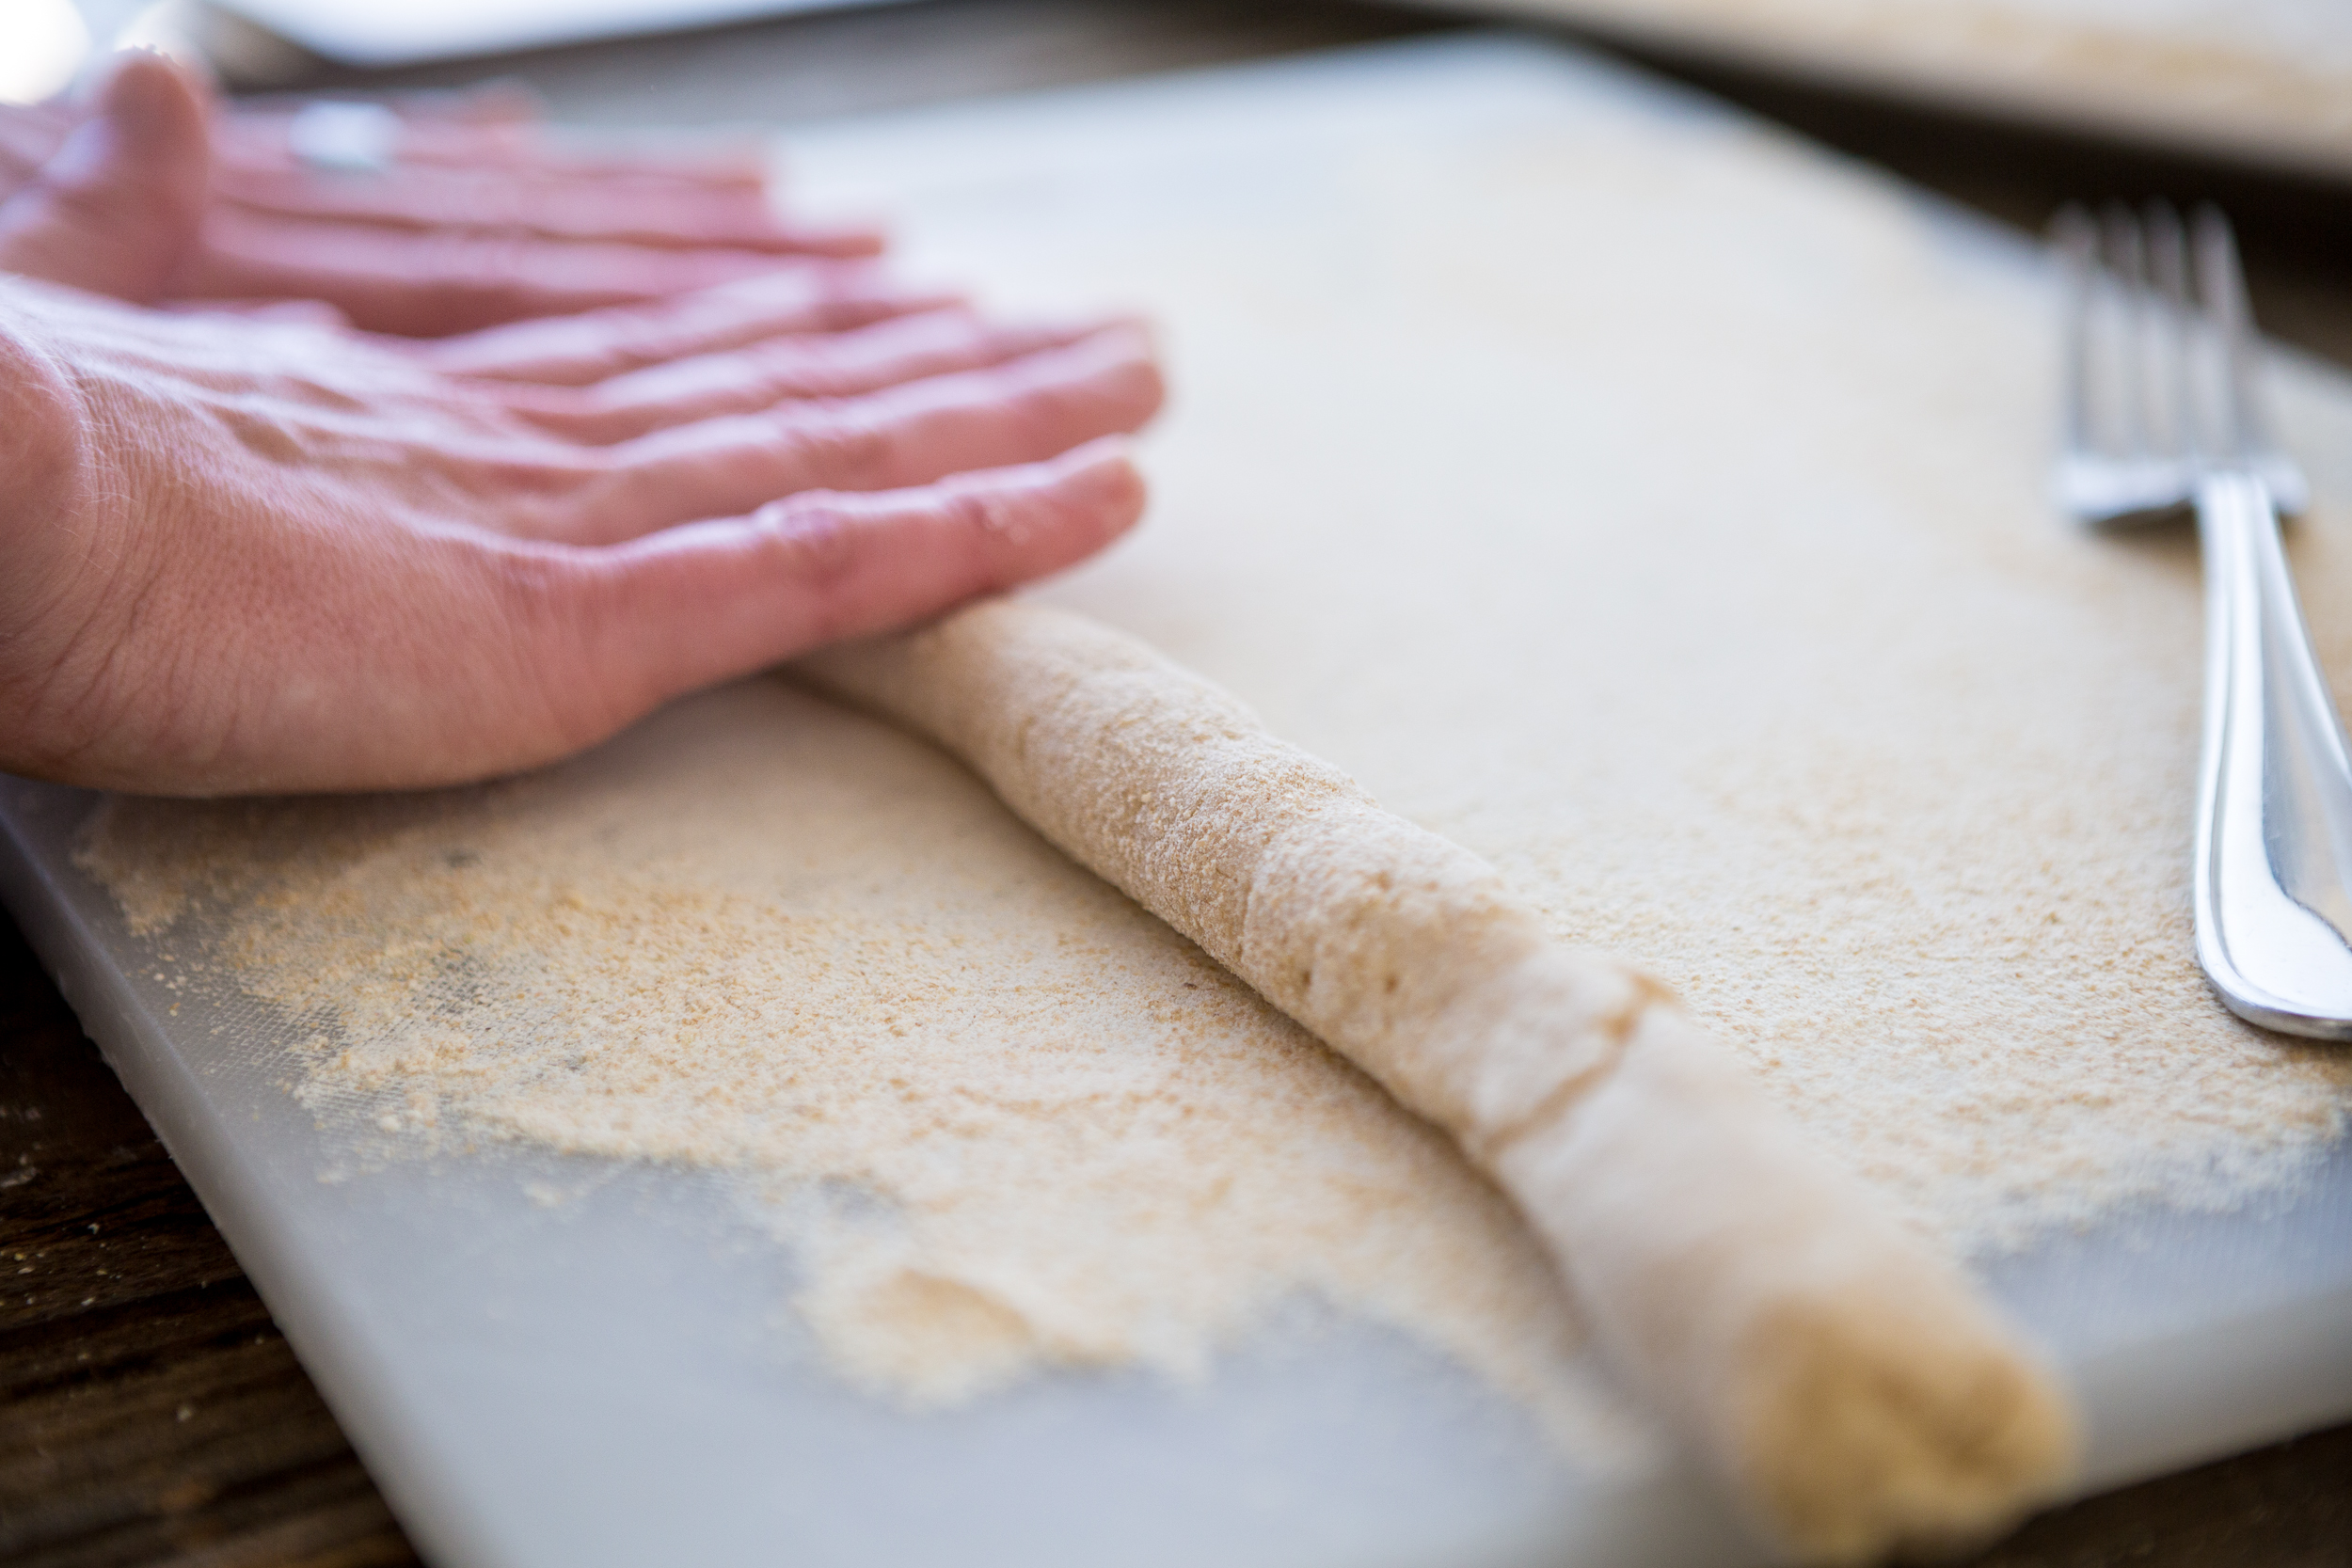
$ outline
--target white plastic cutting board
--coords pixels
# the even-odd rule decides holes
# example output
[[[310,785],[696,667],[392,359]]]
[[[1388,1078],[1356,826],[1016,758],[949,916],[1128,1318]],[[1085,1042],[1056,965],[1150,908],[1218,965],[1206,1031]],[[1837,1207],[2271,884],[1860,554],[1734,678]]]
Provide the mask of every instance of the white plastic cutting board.
[[[1605,1482],[1565,1468],[1521,1413],[1415,1343],[1373,1326],[1267,1331],[1190,1389],[1139,1376],[1050,1376],[953,1414],[909,1417],[866,1401],[811,1366],[782,1310],[793,1268],[716,1180],[496,1148],[369,1163],[292,1097],[291,1026],[258,1005],[190,990],[71,861],[91,796],[12,780],[0,788],[0,891],[204,1199],[423,1551],[444,1568],[648,1564],[1392,1565],[1741,1563],[1758,1556],[1703,1484],[1671,1466]],[[917,261],[983,277],[996,293],[1116,292],[1144,254],[1246,258],[1248,235],[1306,236],[1283,280],[1328,263],[1333,295],[1373,302],[1288,373],[1324,381],[1345,439],[1315,436],[1310,398],[1269,418],[1298,432],[1219,426],[1219,405],[1179,409],[1193,465],[1165,487],[1154,539],[1053,592],[1146,634],[1240,689],[1311,746],[1321,712],[1397,695],[1247,666],[1245,553],[1279,576],[1287,540],[1279,514],[1218,535],[1200,443],[1230,442],[1237,475],[1271,451],[1348,490],[1410,487],[1460,457],[1400,411],[1438,401],[1522,444],[1574,418],[1581,456],[1518,482],[1565,508],[1617,401],[1562,365],[1563,407],[1484,406],[1479,378],[1410,350],[1378,291],[1429,285],[1369,261],[1394,222],[1343,175],[1351,150],[1427,161],[1431,177],[1477,199],[1494,134],[1603,149],[1678,136],[1703,164],[1709,138],[1737,134],[1713,109],[1569,53],[1503,40],[1455,40],[926,113],[803,134],[789,150],[808,200],[891,201]],[[2352,1159],[2341,1145],[2295,1183],[2225,1214],[2118,1213],[1985,1265],[1988,1281],[2058,1353],[2088,1403],[2096,1483],[2140,1475],[2352,1415]],[[1583,181],[1575,231],[1598,248],[1486,255],[1496,308],[1515,288],[1581,293],[1597,320],[1659,303],[1595,290],[1598,252],[1636,195]],[[763,684],[689,702],[616,744],[615,756],[683,755],[745,723],[814,732],[850,721]],[[2023,248],[1921,207],[1918,231],[1953,289],[2031,309],[2042,286]],[[1808,380],[1791,372],[1743,444],[1689,432],[1690,465],[1803,451]],[[1452,622],[1400,621],[1401,635],[1477,637],[1483,619],[1544,614],[1540,582],[1454,608]],[[1233,322],[1171,320],[1178,385],[1213,384]],[[1501,748],[1464,789],[1551,788],[1569,762]],[[2289,430],[2352,429],[2352,388],[2303,372]],[[1423,537],[1365,536],[1364,551],[1457,545],[1482,527],[1480,512],[1432,510]],[[2351,451],[2312,452],[2320,530],[2352,494]],[[1753,372],[1658,318],[1660,341],[1704,379]],[[1763,538],[1733,576],[1788,572],[1795,537]],[[1515,168],[1509,200],[1546,199],[1541,161]],[[1645,586],[1668,626],[1681,611],[1669,569]],[[2153,690],[2195,670],[2193,610],[2177,668],[2152,673]],[[2052,528],[2021,478],[2014,527]],[[1744,483],[1810,483],[1796,468],[1756,468]],[[1824,214],[1852,175],[1820,164]],[[1186,527],[1228,555],[1183,556]],[[1693,188],[1691,200],[1738,204],[1740,190]],[[1405,693],[1398,713],[1429,712],[1428,693]]]

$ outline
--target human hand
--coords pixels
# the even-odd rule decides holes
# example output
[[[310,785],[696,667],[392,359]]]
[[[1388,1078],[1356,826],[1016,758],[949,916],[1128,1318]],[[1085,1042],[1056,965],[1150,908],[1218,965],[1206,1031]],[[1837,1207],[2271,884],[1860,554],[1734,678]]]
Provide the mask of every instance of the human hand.
[[[761,668],[834,639],[878,631],[1072,563],[1126,529],[1140,512],[1140,483],[1112,436],[1139,426],[1162,395],[1145,340],[1134,326],[1009,327],[892,286],[871,265],[755,278],[677,299],[420,344],[305,325],[141,311],[30,282],[0,283],[0,768],[89,785],[184,794],[419,786],[475,779],[548,761],[596,741],[675,693]]]
[[[821,267],[824,259],[872,255],[882,243],[873,230],[787,222],[769,204],[762,160],[752,147],[586,153],[558,148],[520,115],[515,95],[491,92],[403,102],[391,161],[376,172],[319,171],[294,152],[294,111],[284,107],[214,109],[194,79],[156,55],[131,54],[118,61],[88,104],[0,108],[0,267],[135,301],[316,299],[371,330],[426,336],[673,293],[780,268]]]

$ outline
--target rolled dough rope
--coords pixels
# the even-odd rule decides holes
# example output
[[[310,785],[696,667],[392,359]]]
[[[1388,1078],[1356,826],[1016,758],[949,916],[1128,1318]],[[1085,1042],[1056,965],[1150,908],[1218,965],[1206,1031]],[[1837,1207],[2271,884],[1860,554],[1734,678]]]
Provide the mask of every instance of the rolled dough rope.
[[[1656,982],[1611,959],[1557,945],[1483,860],[1381,809],[1347,776],[1268,734],[1235,699],[1132,640],[1077,615],[1000,599],[973,606],[916,632],[832,650],[797,666],[814,685],[914,729],[961,757],[1037,831],[1177,928],[1418,1112],[1451,1132],[1542,1234],[1606,1352],[1732,1486],[1762,1526],[1790,1551],[1819,1563],[1862,1562],[1900,1547],[1946,1547],[1991,1533],[2061,1487],[2075,1464],[2074,1422],[2064,1396],[1956,1268],[1894,1222],[1863,1186],[1813,1152],[1729,1053],[1708,1039]]]

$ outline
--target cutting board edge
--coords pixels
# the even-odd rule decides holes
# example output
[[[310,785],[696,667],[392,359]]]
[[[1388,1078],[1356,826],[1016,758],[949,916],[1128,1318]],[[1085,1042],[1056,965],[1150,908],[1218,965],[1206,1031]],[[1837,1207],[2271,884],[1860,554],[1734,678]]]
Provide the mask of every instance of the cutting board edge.
[[[145,998],[108,958],[95,924],[107,916],[93,906],[105,895],[49,863],[28,841],[14,800],[0,800],[0,898],[58,990],[196,1194],[409,1537],[428,1562],[492,1568],[509,1560],[493,1546],[490,1524],[449,1506],[467,1490],[431,1473],[436,1465],[396,1383],[381,1376],[365,1357],[338,1348],[368,1344],[370,1336],[342,1326],[358,1304],[344,1299],[329,1275],[305,1256],[296,1237],[276,1237],[246,1211],[266,1205],[233,1152],[233,1130],[205,1096]]]

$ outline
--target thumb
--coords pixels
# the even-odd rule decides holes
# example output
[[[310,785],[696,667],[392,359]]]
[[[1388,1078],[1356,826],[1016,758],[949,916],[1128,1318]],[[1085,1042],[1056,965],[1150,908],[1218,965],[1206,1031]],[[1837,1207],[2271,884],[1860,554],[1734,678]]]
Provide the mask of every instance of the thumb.
[[[158,54],[133,52],[120,56],[97,90],[93,110],[26,184],[0,204],[0,269],[145,304],[153,301],[197,243],[206,206],[210,171],[207,106],[201,89],[184,71]]]

